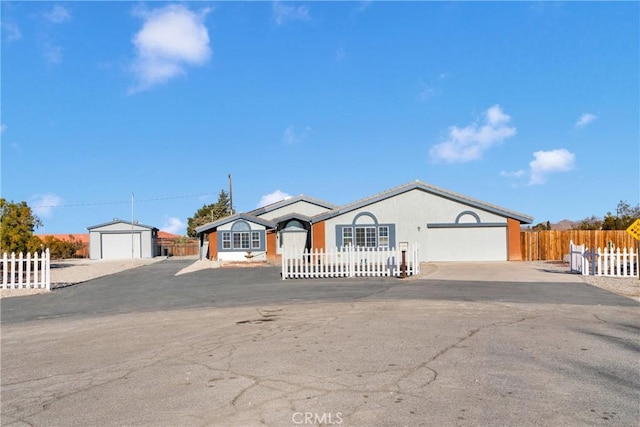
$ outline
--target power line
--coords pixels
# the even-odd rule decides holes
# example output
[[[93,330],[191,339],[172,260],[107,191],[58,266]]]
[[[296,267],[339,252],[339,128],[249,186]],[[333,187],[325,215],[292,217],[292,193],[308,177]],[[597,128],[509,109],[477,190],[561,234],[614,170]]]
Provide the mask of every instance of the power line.
[[[131,200],[126,201],[120,201],[98,202],[92,202],[74,203],[68,204],[46,205],[36,205],[30,207],[34,208],[46,208],[69,207],[103,206],[104,205],[131,204]],[[214,195],[214,193],[204,193],[201,194],[173,196],[144,199],[136,200],[136,203],[142,203],[159,201],[181,199],[201,197]]]

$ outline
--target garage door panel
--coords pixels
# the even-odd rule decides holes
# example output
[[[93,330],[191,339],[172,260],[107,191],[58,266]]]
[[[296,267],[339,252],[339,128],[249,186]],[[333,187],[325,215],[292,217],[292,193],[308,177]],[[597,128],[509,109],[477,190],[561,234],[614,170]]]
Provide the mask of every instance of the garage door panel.
[[[436,228],[428,230],[428,255],[429,261],[507,261],[507,239],[505,227],[480,227],[478,228]]]
[[[101,237],[102,259],[127,259],[132,257],[132,244],[133,246],[133,258],[141,258],[141,237],[140,233],[128,234],[124,234],[117,233],[111,234],[103,233]]]

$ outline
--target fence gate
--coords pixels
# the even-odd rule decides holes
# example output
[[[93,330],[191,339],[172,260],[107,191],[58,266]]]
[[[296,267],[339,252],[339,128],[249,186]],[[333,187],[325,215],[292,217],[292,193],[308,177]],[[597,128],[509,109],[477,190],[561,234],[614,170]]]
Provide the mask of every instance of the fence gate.
[[[570,244],[570,254],[569,252],[570,257],[569,262],[570,260],[570,273],[582,273],[582,266],[583,254],[585,251],[585,245],[575,245],[571,239]]]

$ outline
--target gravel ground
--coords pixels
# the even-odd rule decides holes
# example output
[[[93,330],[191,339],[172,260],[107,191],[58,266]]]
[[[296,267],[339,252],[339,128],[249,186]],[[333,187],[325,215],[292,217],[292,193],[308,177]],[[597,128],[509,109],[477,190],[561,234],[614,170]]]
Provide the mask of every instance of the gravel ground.
[[[59,288],[87,281],[92,279],[164,260],[164,256],[151,259],[125,260],[112,261],[94,260],[83,259],[79,260],[72,260],[52,261],[51,276],[52,289]],[[640,280],[636,277],[623,278],[595,276],[581,276],[586,283],[635,300],[640,302]],[[569,273],[568,263],[536,261],[538,262],[528,262],[532,267],[554,272]],[[194,263],[177,274],[183,274],[203,269],[218,268],[220,264],[210,261],[199,261],[193,256]],[[20,290],[0,290],[0,298],[45,293],[47,290],[33,289],[24,289]],[[421,266],[421,275],[412,279],[419,279],[428,277],[435,270],[431,264],[426,263]]]
[[[635,300],[640,302],[640,280],[636,277],[617,277],[595,276],[581,276],[586,283]],[[544,268],[551,271],[565,272],[565,273],[569,274],[569,263],[536,261],[538,262],[528,262],[530,264]]]

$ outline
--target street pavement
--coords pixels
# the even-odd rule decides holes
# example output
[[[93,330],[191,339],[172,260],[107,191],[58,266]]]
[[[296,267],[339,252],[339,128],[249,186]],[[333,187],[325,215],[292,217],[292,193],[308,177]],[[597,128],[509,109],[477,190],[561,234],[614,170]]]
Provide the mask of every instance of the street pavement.
[[[640,415],[640,304],[565,276],[545,276],[545,272],[529,272],[543,280],[527,281],[521,266],[499,265],[476,269],[479,281],[470,272],[454,275],[456,267],[446,266],[426,279],[280,280],[278,268],[205,270],[174,277],[189,262],[169,260],[40,295],[2,299],[1,425],[108,426],[240,426],[353,425],[357,426],[594,425],[636,425]]]

